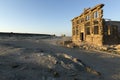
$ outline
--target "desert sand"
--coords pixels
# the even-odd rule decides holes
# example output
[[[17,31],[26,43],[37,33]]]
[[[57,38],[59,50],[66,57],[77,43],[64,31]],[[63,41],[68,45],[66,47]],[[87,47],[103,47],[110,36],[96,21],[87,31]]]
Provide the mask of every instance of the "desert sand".
[[[59,44],[60,41],[67,39],[68,38],[54,37],[47,38],[45,37],[1,37],[0,40],[0,80],[120,80],[120,55],[116,54],[113,54],[105,52],[94,51],[86,50],[82,50],[78,48],[67,48]],[[101,74],[97,74],[88,70],[87,72],[86,67],[87,66],[89,66],[92,70],[97,72]]]

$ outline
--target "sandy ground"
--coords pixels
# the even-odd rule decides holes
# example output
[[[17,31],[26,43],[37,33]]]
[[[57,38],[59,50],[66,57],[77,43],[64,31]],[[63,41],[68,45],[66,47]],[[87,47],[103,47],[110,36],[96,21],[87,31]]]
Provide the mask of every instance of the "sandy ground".
[[[16,38],[12,37],[10,38],[0,38],[0,80],[120,80],[120,55],[107,53],[106,52],[92,51],[88,51],[82,50],[78,48],[67,48],[60,45],[58,45],[59,41],[67,39],[65,38],[51,38],[43,39],[34,37],[32,38]],[[60,56],[60,54],[65,54],[81,60],[84,64],[89,66],[93,69],[101,73],[99,76],[88,72],[85,69],[84,71],[84,67],[73,62],[72,61]]]

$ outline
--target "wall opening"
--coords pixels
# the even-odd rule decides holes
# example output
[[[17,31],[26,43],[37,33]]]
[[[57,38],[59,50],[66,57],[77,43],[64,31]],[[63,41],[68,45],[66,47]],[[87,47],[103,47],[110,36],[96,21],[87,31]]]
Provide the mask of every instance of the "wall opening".
[[[90,35],[90,27],[88,25],[86,28],[86,34],[89,35]]]
[[[98,26],[94,26],[94,34],[99,34],[99,27]]]
[[[83,41],[84,41],[84,33],[80,33],[80,40]]]

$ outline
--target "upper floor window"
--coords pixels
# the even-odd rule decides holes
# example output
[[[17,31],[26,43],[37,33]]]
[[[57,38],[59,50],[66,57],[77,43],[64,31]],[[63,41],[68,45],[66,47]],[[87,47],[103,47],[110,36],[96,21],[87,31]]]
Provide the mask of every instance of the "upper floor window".
[[[79,20],[78,19],[76,23],[79,24]]]
[[[84,22],[84,18],[82,18],[81,21],[81,23]]]
[[[99,14],[97,10],[95,13],[94,11],[94,18],[98,18],[99,16]]]
[[[86,21],[89,20],[90,20],[90,16],[88,14],[86,17]]]
[[[95,25],[99,23],[96,19],[94,22],[94,26]]]

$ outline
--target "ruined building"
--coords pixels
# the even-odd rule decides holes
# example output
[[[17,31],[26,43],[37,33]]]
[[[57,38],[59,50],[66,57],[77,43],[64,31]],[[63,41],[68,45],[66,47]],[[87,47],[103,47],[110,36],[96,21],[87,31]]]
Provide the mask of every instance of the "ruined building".
[[[103,17],[103,12],[102,7],[103,9],[104,4],[99,4],[92,8],[84,9],[83,13],[79,16],[76,17],[72,19],[72,39],[73,43],[77,44],[75,45],[80,45],[81,42],[85,42],[90,44],[94,44],[99,46],[107,44],[118,44],[119,42],[120,25],[120,21],[115,21],[107,20],[101,17]]]

